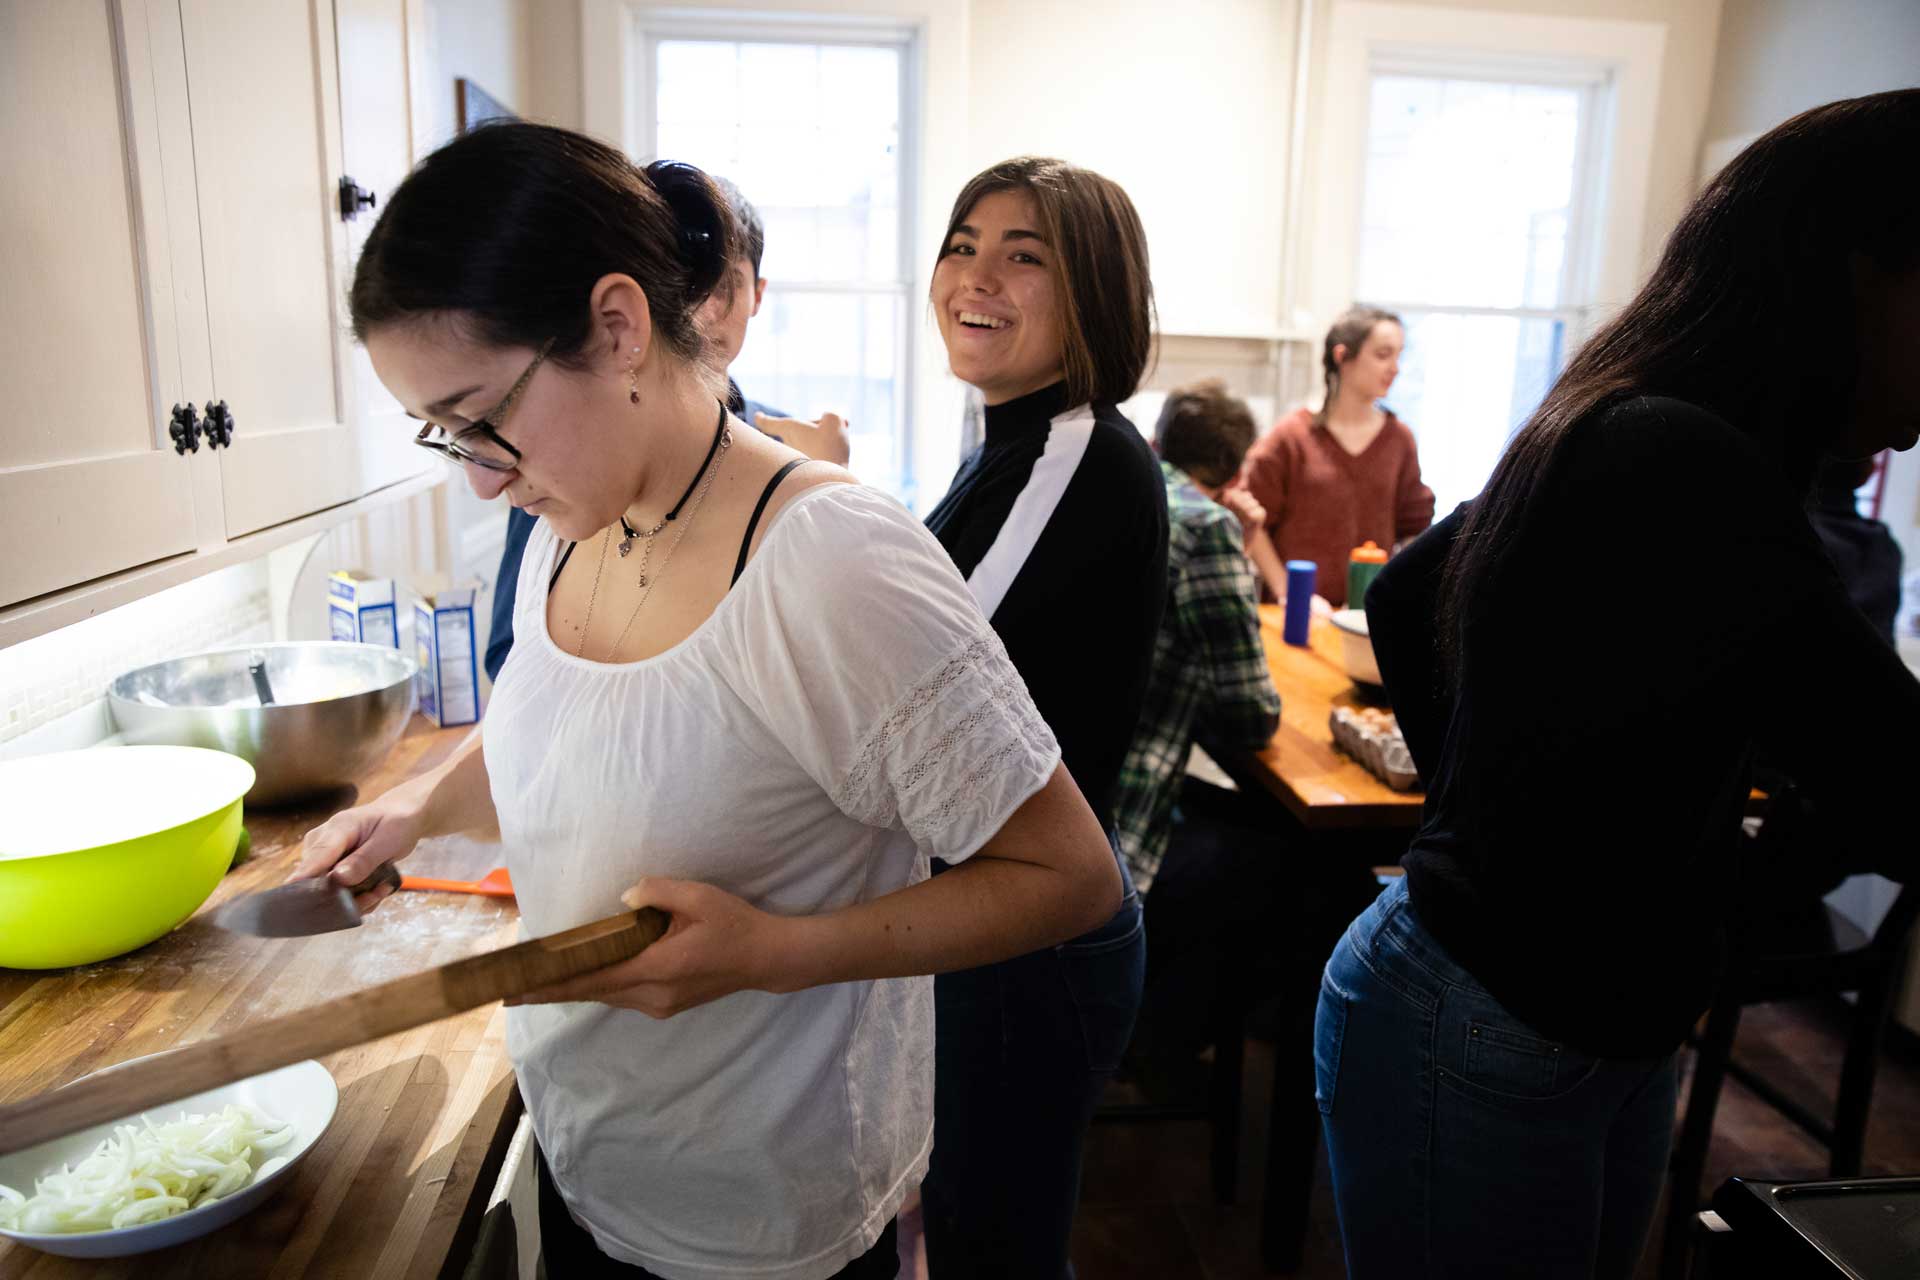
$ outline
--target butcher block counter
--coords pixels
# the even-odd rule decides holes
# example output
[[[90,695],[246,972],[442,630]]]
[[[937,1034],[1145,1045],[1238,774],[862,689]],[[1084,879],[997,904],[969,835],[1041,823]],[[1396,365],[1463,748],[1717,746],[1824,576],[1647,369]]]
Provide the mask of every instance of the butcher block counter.
[[[336,1119],[279,1192],[253,1212],[197,1241],[124,1259],[88,1260],[53,1257],[0,1239],[0,1280],[63,1280],[67,1277],[192,1277],[431,1277],[461,1274],[520,1106],[505,1049],[502,1006],[495,1004],[322,1059],[341,1093]],[[205,923],[210,910],[237,895],[280,883],[295,863],[302,833],[357,800],[350,790],[299,808],[246,811],[252,848],[192,919],[158,941],[127,955],[79,968],[35,972],[0,968],[0,1103],[18,1101],[114,1063],[182,1045],[514,941],[517,914],[512,901],[446,892],[394,894],[358,928],[300,940],[231,935]],[[393,754],[357,791],[366,800],[446,760],[471,729],[437,729],[416,717]],[[475,880],[497,863],[498,847],[462,840],[429,842],[404,864],[410,874]]]

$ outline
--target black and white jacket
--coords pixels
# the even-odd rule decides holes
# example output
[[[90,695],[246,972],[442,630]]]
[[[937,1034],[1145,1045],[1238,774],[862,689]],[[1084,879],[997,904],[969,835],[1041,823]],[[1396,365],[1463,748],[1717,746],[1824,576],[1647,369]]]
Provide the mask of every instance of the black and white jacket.
[[[986,410],[985,440],[966,460],[925,522],[955,562],[1007,649],[1040,711],[1060,742],[1064,761],[1103,825],[1111,831],[1114,788],[1139,718],[1166,593],[1168,522],[1163,479],[1152,451],[1136,428],[1111,403],[1065,405],[1064,385],[1057,384]]]

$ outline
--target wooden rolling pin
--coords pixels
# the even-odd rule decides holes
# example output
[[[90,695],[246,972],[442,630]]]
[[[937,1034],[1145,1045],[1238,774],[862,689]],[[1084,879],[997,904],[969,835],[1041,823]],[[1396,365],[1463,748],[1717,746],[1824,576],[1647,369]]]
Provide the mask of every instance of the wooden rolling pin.
[[[661,937],[671,921],[666,914],[649,907],[452,963],[342,997],[225,1035],[203,1040],[82,1079],[47,1093],[0,1108],[0,1155],[6,1155],[79,1130],[128,1117],[221,1085],[404,1031],[497,1000],[510,998],[632,958]]]

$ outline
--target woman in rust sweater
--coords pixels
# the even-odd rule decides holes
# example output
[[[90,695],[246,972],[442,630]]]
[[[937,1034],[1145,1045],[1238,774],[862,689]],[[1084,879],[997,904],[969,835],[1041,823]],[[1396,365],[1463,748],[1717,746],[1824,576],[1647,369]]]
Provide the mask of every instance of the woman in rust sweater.
[[[1337,319],[1326,335],[1322,356],[1328,392],[1318,413],[1301,407],[1255,443],[1245,459],[1236,487],[1249,492],[1262,509],[1276,555],[1255,557],[1266,592],[1277,597],[1285,588],[1276,566],[1294,558],[1317,563],[1316,592],[1337,608],[1346,602],[1346,571],[1351,551],[1368,540],[1388,550],[1426,530],[1433,518],[1434,493],[1422,482],[1414,436],[1404,422],[1378,403],[1394,382],[1405,337],[1398,317],[1381,309],[1355,306]]]

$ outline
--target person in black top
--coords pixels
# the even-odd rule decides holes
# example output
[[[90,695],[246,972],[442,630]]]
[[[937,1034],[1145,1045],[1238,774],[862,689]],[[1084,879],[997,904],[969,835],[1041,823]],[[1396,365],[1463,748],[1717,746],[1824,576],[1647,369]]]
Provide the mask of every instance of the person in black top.
[[[1855,493],[1873,472],[1873,459],[1843,459],[1830,459],[1820,470],[1809,507],[1810,520],[1852,599],[1887,642],[1893,644],[1895,621],[1900,606],[1903,553],[1885,523],[1859,513]]]
[[[1166,590],[1167,508],[1159,467],[1140,432],[1114,406],[1136,390],[1149,353],[1152,303],[1144,231],[1125,191],[1102,176],[1051,159],[1024,158],[998,164],[972,179],[955,201],[932,281],[931,300],[954,374],[980,391],[986,404],[985,441],[966,460],[925,522],[953,558],[1060,743],[1065,764],[1111,836],[1115,786],[1144,698]],[[935,1144],[923,1195],[929,1268],[932,1278],[1066,1276],[1084,1130],[1130,1036],[1145,963],[1139,896],[1129,887],[1120,911],[1102,929],[1061,947],[936,979]]]
[[[1733,160],[1683,215],[1644,290],[1583,347],[1505,452],[1483,492],[1389,563],[1365,601],[1382,676],[1428,790],[1423,825],[1405,858],[1406,875],[1351,927],[1326,967],[1316,1025],[1316,1076],[1347,1263],[1355,1278],[1432,1276],[1625,1277],[1633,1273],[1660,1190],[1674,1114],[1676,1049],[1712,997],[1724,967],[1727,911],[1741,876],[1741,821],[1757,749],[1796,777],[1844,848],[1898,880],[1913,874],[1917,847],[1907,797],[1920,766],[1916,738],[1863,734],[1862,717],[1893,726],[1920,724],[1920,685],[1849,599],[1802,508],[1820,457],[1910,448],[1920,434],[1920,178],[1886,157],[1920,154],[1920,90],[1833,103],[1784,123]]]

